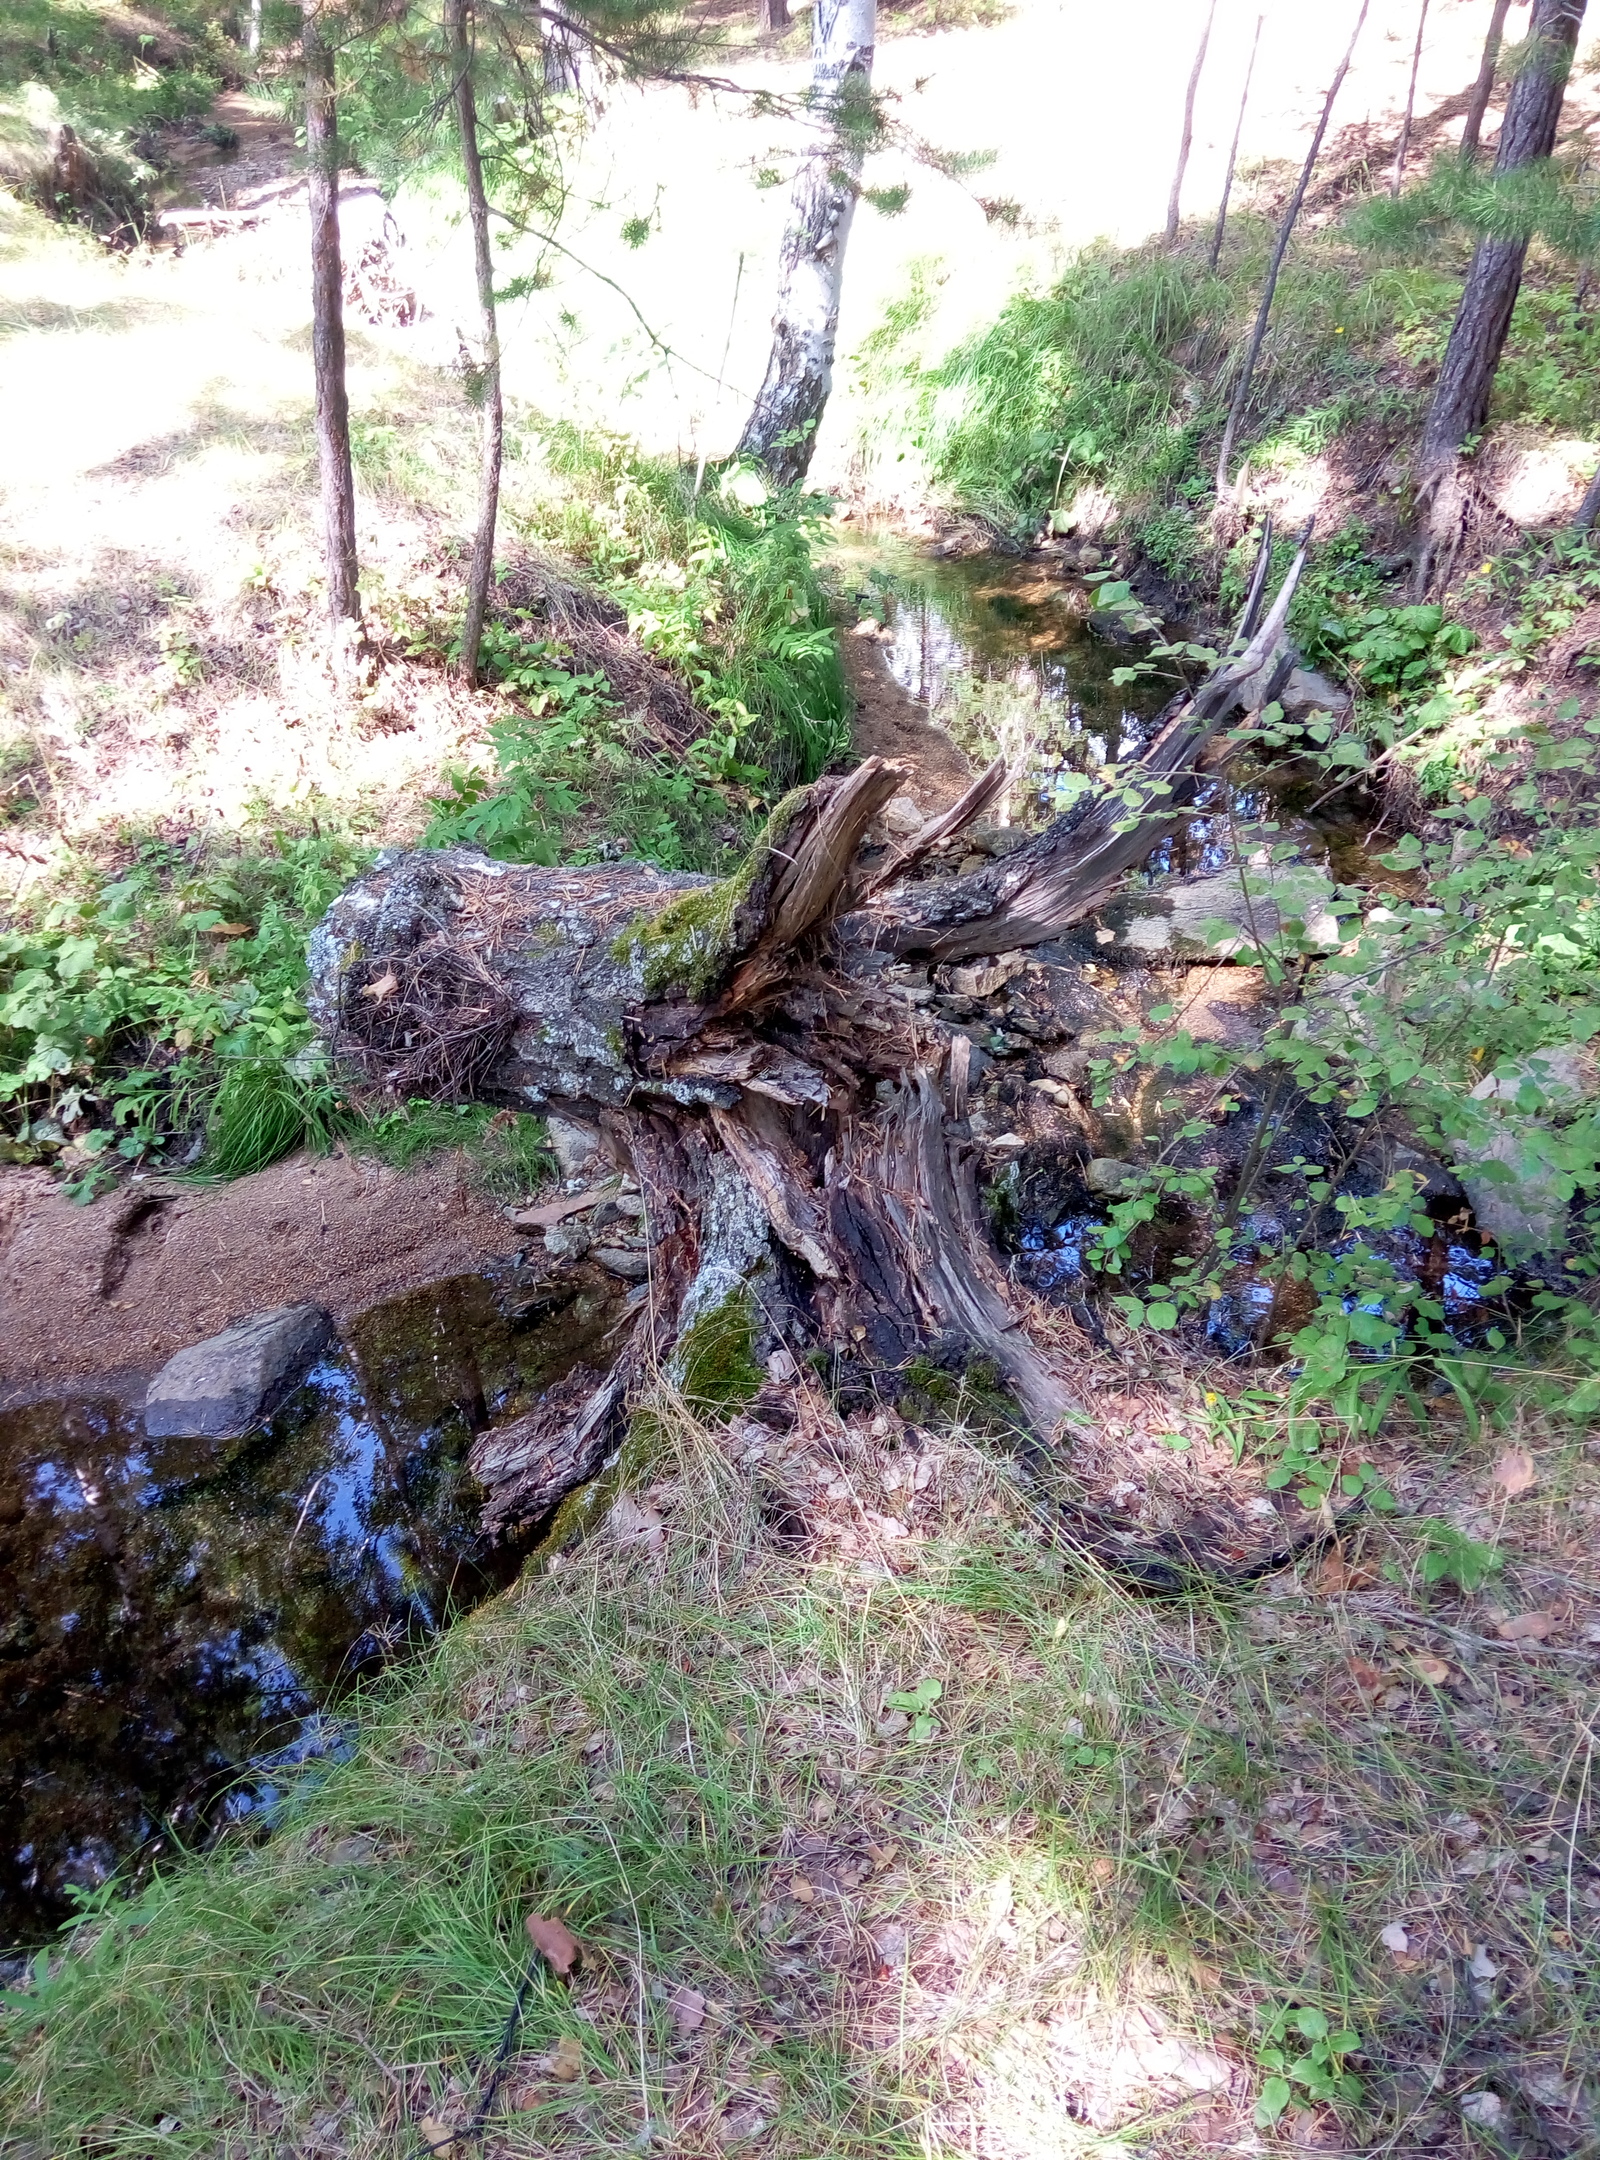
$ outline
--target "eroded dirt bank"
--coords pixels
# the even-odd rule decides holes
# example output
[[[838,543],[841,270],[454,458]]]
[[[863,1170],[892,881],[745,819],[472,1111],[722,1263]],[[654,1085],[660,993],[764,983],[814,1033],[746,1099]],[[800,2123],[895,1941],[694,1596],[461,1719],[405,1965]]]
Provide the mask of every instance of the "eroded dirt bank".
[[[343,1154],[319,1159],[297,1154],[254,1176],[214,1187],[154,1179],[136,1182],[92,1207],[80,1208],[40,1169],[0,1172],[0,1389],[28,1389],[115,1370],[149,1370],[186,1344],[207,1337],[243,1314],[302,1299],[326,1305],[338,1323],[407,1288],[470,1271],[515,1247],[517,1235],[453,1157],[407,1173]]]

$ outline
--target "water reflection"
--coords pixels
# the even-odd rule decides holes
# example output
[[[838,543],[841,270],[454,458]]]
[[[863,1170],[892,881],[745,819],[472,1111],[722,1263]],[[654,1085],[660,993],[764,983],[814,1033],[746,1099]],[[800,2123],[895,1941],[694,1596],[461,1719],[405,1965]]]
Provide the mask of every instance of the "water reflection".
[[[521,1551],[488,1547],[477,1529],[478,1493],[464,1462],[471,1435],[492,1418],[518,1414],[581,1356],[596,1357],[621,1308],[617,1289],[585,1282],[526,1319],[490,1277],[462,1277],[407,1294],[360,1317],[268,1424],[243,1440],[147,1439],[142,1424],[143,1379],[125,1374],[60,1397],[0,1408],[0,1820],[0,1942],[37,1936],[71,1911],[70,1889],[93,1887],[126,1856],[166,1839],[191,1840],[217,1819],[255,1806],[277,1767],[339,1745],[338,1720],[322,1714],[354,1681],[515,1575]]]

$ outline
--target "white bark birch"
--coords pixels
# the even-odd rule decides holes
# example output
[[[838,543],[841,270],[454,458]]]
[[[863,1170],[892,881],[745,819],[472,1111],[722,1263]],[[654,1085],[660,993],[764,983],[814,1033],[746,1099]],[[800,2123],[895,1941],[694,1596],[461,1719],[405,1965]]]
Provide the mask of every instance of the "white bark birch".
[[[862,163],[866,92],[870,86],[875,37],[876,0],[818,0],[813,15],[812,105],[821,136],[797,173],[789,221],[780,255],[780,284],[767,374],[739,444],[739,454],[759,460],[780,486],[804,480],[831,385],[845,253],[857,201]]]

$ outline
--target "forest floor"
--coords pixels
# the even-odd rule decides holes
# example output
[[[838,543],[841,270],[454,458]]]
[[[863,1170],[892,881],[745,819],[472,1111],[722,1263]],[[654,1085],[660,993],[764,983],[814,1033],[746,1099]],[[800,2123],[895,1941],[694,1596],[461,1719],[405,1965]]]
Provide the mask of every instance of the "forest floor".
[[[1122,2151],[1497,2154],[1568,2160],[1600,2150],[1600,1888],[1591,1835],[1600,1633],[1600,1447],[1547,1416],[1474,1429],[1448,1400],[1390,1428],[1373,1457],[1398,1510],[1355,1518],[1244,1587],[1142,1598],[1075,1548],[1041,1488],[961,1389],[917,1419],[838,1401],[806,1377],[788,1433],[661,1394],[593,1510],[593,1531],[370,1692],[349,1758],[297,1787],[270,1839],[228,1841],[120,1905],[108,1897],[5,2007],[7,2152],[369,2154],[459,2146],[519,1986],[527,1912],[563,1918],[584,1948],[570,1985],[539,1966],[482,2148],[491,2155],[634,2153],[1048,2160]],[[117,262],[0,202],[0,388],[31,424],[7,448],[0,661],[9,677],[0,785],[50,809],[0,826],[16,891],[129,862],[137,835],[245,834],[336,818],[366,840],[414,837],[444,767],[471,757],[504,704],[401,654],[353,704],[334,695],[314,661],[303,319],[292,220]],[[300,1158],[213,1192],[157,1186],[73,1210],[37,1167],[0,1170],[8,1381],[144,1364],[241,1310],[306,1295],[344,1311],[497,1250],[504,1221],[451,1160],[400,1176],[339,1156]],[[351,339],[363,547],[377,614],[402,624],[444,611],[471,417],[436,353],[377,322]],[[1223,1480],[1263,1439],[1234,1372],[1182,1370],[1144,1337],[1082,1358],[1103,1430],[1152,1476],[1177,1453]],[[889,679],[871,641],[844,638],[860,749],[906,758],[925,809],[958,791],[962,754]],[[1578,469],[1523,463],[1547,488],[1529,523],[1566,498]],[[1286,2064],[1294,2102],[1269,2126],[1255,2112]]]

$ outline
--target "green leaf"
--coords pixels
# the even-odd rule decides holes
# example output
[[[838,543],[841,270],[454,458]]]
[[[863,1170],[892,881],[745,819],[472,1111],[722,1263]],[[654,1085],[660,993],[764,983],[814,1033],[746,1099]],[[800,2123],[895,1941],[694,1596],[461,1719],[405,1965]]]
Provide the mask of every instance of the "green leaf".
[[[1267,2128],[1275,2124],[1286,2110],[1292,2097],[1292,2088],[1285,2078],[1274,2076],[1268,2078],[1264,2083],[1254,2111],[1254,2119],[1258,2127]]]
[[[1294,2013],[1293,2022],[1297,2030],[1305,2037],[1312,2040],[1326,2039],[1330,2029],[1328,2018],[1322,2010],[1313,2006],[1303,2006]]]
[[[1151,1327],[1158,1330],[1168,1330],[1176,1326],[1179,1316],[1177,1306],[1169,1302],[1157,1301],[1148,1305],[1145,1310],[1145,1321]]]

